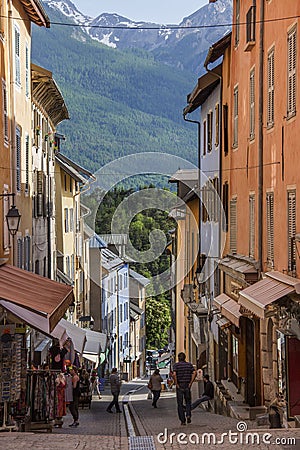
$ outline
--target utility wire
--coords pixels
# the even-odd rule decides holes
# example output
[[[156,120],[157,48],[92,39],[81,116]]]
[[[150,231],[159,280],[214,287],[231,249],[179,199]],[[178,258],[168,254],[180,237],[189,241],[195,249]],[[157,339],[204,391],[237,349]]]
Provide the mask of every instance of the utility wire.
[[[52,23],[50,19],[50,25],[54,25],[72,27],[90,28],[107,29],[135,30],[173,30],[196,29],[205,29],[223,27],[229,27],[236,26],[238,27],[247,25],[247,22],[226,23],[222,24],[220,23],[216,24],[204,25],[185,25],[164,25],[166,24],[155,26],[141,26],[131,27],[120,25],[93,25],[73,23],[61,22],[53,22]],[[256,24],[265,23],[270,23],[283,21],[288,20],[293,20],[298,19],[300,15],[295,15],[293,16],[286,16],[277,18],[260,20],[256,20]],[[0,18],[12,19],[17,21],[28,22],[32,22],[32,20],[18,17],[11,17],[3,15],[0,15]],[[136,21],[135,24],[139,24]]]

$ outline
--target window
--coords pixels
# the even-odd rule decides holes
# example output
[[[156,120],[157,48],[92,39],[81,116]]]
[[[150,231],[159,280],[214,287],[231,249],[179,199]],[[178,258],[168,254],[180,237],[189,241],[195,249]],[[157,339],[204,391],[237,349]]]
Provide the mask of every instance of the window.
[[[212,141],[213,121],[213,113],[211,110],[207,115],[207,151],[210,152],[212,151]]]
[[[120,315],[119,319],[120,323],[123,322],[123,307],[122,303],[119,307],[119,317]],[[125,320],[125,317],[124,318]]]
[[[69,231],[69,213],[68,208],[64,208],[64,221],[65,233],[68,233]]]
[[[233,253],[237,253],[237,200],[238,199],[234,198],[230,201],[230,251]]]
[[[267,193],[266,199],[267,205],[266,215],[267,223],[267,264],[269,268],[274,268],[274,194],[272,193]]]
[[[21,130],[18,126],[16,129],[16,188],[19,193],[21,190]]]
[[[269,128],[273,127],[274,123],[274,49],[273,49],[269,52],[268,56],[267,67],[267,81],[268,85],[267,102],[267,127]]]
[[[238,87],[237,85],[234,89],[234,93],[233,118],[233,146],[236,147],[238,146]]]
[[[71,263],[70,272],[71,278],[74,282],[75,276],[75,257],[73,253],[71,256],[71,261],[70,265]]]
[[[69,187],[70,193],[72,193],[73,185],[73,181],[71,177],[70,176],[70,181],[69,179],[70,185]]]
[[[215,146],[218,147],[219,145],[219,104],[216,104],[215,109]]]
[[[30,135],[26,134],[25,141],[25,193],[28,193],[29,191],[29,136]]]
[[[67,191],[67,176],[68,175],[64,174],[64,190]]]
[[[255,248],[255,196],[250,194],[249,199],[249,256],[254,258]]]
[[[66,272],[65,272],[68,277],[70,277],[70,256],[66,256]]]
[[[256,18],[256,8],[255,6],[251,6],[246,15],[246,43],[255,43],[255,36]]]
[[[224,141],[224,154],[225,156],[228,155],[228,105],[226,104],[224,105],[223,106],[223,123]]]
[[[3,108],[3,122],[4,140],[4,144],[7,145],[8,145],[9,138],[8,133],[9,126],[8,125],[8,111],[7,94],[6,83],[3,79],[2,81],[2,88]]]
[[[296,191],[288,191],[288,271],[293,275],[296,270],[296,244],[295,240],[296,228]]]
[[[240,0],[235,0],[235,9],[236,13],[235,22],[235,46],[238,46],[240,38]]]
[[[29,97],[30,93],[30,64],[29,49],[28,44],[26,44],[25,53],[25,94],[27,98]]]
[[[15,25],[14,31],[16,32],[14,33],[15,39],[15,43],[14,41],[15,47],[15,83],[19,86],[21,86],[21,82],[20,63],[20,32],[19,28]]]
[[[35,263],[35,274],[39,274],[39,260],[36,260]]]
[[[204,121],[203,124],[203,155],[206,155],[206,147],[207,143],[206,126],[206,121]]]
[[[296,52],[297,51],[296,46],[296,41],[297,37],[296,30],[296,26],[288,33],[288,84],[287,115],[288,118],[296,114]]]
[[[254,139],[255,135],[255,71],[253,68],[250,73],[250,82],[249,91],[250,121],[250,134],[250,140]]]

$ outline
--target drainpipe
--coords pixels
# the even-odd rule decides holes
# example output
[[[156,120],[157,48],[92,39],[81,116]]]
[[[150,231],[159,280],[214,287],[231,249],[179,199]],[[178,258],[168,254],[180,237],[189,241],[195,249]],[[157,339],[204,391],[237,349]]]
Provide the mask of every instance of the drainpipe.
[[[259,119],[258,150],[258,219],[258,249],[259,269],[262,273],[263,265],[262,261],[263,255],[263,245],[262,247],[263,238],[262,234],[263,230],[263,88],[264,90],[263,81],[263,76],[264,48],[264,10],[264,1],[260,1],[260,28],[259,51]]]

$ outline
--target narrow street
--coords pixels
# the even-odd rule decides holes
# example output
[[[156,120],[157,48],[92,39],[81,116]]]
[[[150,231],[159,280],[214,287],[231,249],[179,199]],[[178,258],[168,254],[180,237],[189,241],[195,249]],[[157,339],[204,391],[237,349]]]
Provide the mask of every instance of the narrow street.
[[[184,427],[180,426],[177,414],[175,389],[171,392],[163,391],[156,410],[151,407],[151,401],[148,397],[147,380],[143,379],[123,384],[121,393],[122,407],[123,414],[107,414],[106,409],[111,397],[107,388],[100,399],[94,396],[91,408],[80,409],[79,416],[80,425],[77,429],[67,427],[72,421],[69,411],[64,420],[63,429],[53,429],[53,433],[0,433],[0,449],[11,450],[15,449],[22,450],[29,449],[56,450],[84,449],[93,450],[100,449],[117,450],[121,449],[138,450],[147,450],[207,448],[210,441],[210,446],[224,450],[242,447],[244,443],[234,442],[234,434],[230,442],[226,437],[221,444],[221,433],[228,433],[230,429],[236,435],[238,419],[213,414],[202,408],[198,408],[193,412],[192,423]],[[255,424],[249,422],[247,425],[249,433],[259,433],[260,439],[259,446],[257,443],[244,445],[250,448],[295,450],[300,448],[300,429],[285,429],[281,430],[255,429]],[[297,442],[293,445],[275,445],[275,438],[295,438]],[[206,433],[213,433],[216,438],[215,442],[206,435],[206,440],[202,443],[201,438]],[[126,412],[127,407],[130,412],[130,420],[134,433],[129,436],[130,426]],[[263,444],[262,437],[265,433],[270,433],[268,444]],[[199,435],[199,443],[195,440]],[[241,435],[247,433],[239,433],[239,440]]]

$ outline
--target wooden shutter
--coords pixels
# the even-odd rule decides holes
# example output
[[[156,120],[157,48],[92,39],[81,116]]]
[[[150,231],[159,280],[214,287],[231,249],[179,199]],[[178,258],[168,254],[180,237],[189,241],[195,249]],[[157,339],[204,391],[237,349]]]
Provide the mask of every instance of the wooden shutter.
[[[288,35],[288,90],[287,113],[288,117],[294,115],[296,112],[296,57],[297,45],[296,38],[297,40],[296,26]]]
[[[206,150],[207,140],[206,125],[206,121],[204,121],[203,124],[203,155],[206,155]]]
[[[16,188],[19,193],[21,190],[21,131],[19,127],[17,127],[16,130]]]
[[[238,146],[238,87],[237,85],[234,89],[234,99],[233,122],[233,146],[236,147]]]
[[[15,26],[15,71],[15,81],[18,86],[22,85],[21,84],[20,62],[20,33],[19,29]]]
[[[69,232],[69,225],[68,212],[68,208],[65,208],[64,211],[64,217],[65,231],[66,233]]]
[[[213,113],[211,110],[207,115],[207,151],[210,152],[211,152],[212,148],[212,140],[213,122]]]
[[[295,241],[296,227],[296,191],[288,191],[288,271],[293,275],[296,270],[296,245]]]
[[[267,193],[266,202],[267,200],[267,212],[266,210],[267,220],[267,264],[269,268],[274,268],[274,194],[272,193]]]
[[[215,146],[218,147],[219,145],[219,104],[216,104],[215,109]]]
[[[25,192],[28,193],[29,191],[29,135],[26,135],[25,142]]]
[[[24,268],[25,270],[30,271],[31,250],[31,238],[30,236],[26,236],[24,239]]]
[[[235,45],[236,47],[239,43],[240,35],[240,0],[235,0],[235,9],[236,13],[235,26]]]
[[[17,239],[17,267],[22,269],[23,267],[23,257],[24,259],[23,252],[23,237],[22,239],[21,237]]]
[[[249,118],[250,118],[250,130],[249,136],[250,134],[250,139],[254,139],[255,135],[255,71],[253,68],[250,73],[250,86],[249,92],[250,114]]]
[[[230,201],[230,251],[233,253],[237,253],[237,199],[235,198]]]
[[[43,216],[44,208],[44,194],[43,196],[44,189],[44,185],[43,187],[44,181],[44,176],[43,171],[37,171],[37,216],[39,217]]]
[[[250,194],[249,199],[249,256],[254,258],[255,250],[255,196]]]
[[[29,49],[28,45],[26,45],[25,52],[25,91],[26,97],[29,97],[30,93],[30,62]]]
[[[224,140],[224,155],[226,156],[228,153],[228,105],[226,104],[227,105],[223,105],[223,122]]]
[[[228,232],[228,219],[229,203],[228,205],[229,197],[229,187],[228,182],[225,182],[223,185],[223,199],[222,199],[224,214],[225,223],[223,223],[223,230],[224,232]]]
[[[7,94],[6,83],[3,79],[2,81],[2,89],[3,109],[3,123],[4,131],[3,129],[4,139],[4,144],[7,145],[8,145],[9,138],[8,133],[9,135],[8,113],[8,109]]]

